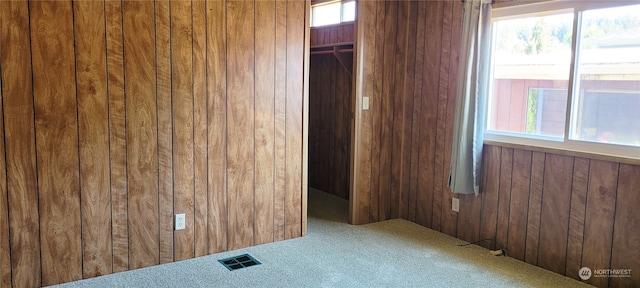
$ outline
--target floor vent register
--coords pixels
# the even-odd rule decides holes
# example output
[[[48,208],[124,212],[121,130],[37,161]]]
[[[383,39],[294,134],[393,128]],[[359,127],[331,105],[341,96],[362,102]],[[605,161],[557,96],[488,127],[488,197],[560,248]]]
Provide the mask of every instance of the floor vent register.
[[[260,262],[248,254],[244,254],[242,255],[236,256],[228,258],[217,260],[224,266],[231,271],[262,264]]]

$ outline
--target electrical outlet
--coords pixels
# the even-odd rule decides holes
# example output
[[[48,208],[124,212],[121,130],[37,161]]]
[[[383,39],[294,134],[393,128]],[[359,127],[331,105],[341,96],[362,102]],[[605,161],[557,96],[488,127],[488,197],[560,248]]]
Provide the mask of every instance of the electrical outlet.
[[[175,230],[181,230],[185,229],[186,223],[185,214],[183,213],[181,214],[176,214],[175,217]]]
[[[452,198],[452,210],[455,212],[459,212],[459,198]]]

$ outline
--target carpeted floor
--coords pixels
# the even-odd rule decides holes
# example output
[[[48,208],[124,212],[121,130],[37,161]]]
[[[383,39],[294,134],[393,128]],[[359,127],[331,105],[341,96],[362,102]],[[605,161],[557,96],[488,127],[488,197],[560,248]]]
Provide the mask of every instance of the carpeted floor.
[[[130,271],[64,284],[56,287],[591,287],[585,284],[508,257],[491,256],[488,250],[474,245],[459,247],[464,242],[404,220],[393,220],[359,226],[347,225],[348,205],[346,201],[325,193],[309,189],[309,233],[306,237],[236,250],[183,261]],[[248,253],[263,264],[233,271],[228,270],[216,260]]]

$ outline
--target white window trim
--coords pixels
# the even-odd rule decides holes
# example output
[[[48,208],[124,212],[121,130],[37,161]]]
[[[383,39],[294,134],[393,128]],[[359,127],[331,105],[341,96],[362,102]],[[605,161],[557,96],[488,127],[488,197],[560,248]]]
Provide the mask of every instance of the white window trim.
[[[501,131],[491,131],[485,126],[484,141],[490,143],[503,143],[531,147],[536,147],[603,156],[636,160],[640,160],[640,147],[629,146],[618,144],[612,144],[572,140],[569,136],[573,103],[572,99],[575,86],[574,75],[577,65],[574,60],[579,56],[575,54],[579,46],[578,27],[580,12],[587,10],[633,5],[637,6],[638,2],[628,1],[591,1],[557,0],[555,1],[538,2],[492,9],[492,22],[531,15],[541,16],[561,12],[574,12],[574,21],[572,38],[572,55],[569,78],[571,84],[568,88],[567,111],[564,138],[549,137],[538,135],[524,134]],[[487,118],[491,111],[487,108]],[[489,79],[494,79],[492,74]]]
[[[344,1],[338,0],[336,1],[328,1],[315,4],[311,5],[310,14],[310,27],[313,28],[320,28],[327,27],[344,24],[347,23],[354,23],[357,18],[357,4],[356,0],[346,0]],[[324,25],[314,26],[313,17],[313,8],[318,7],[335,4],[336,3],[340,3],[340,22],[336,23],[328,24]],[[355,20],[343,21],[344,17],[344,3],[354,2],[356,6],[356,11]]]

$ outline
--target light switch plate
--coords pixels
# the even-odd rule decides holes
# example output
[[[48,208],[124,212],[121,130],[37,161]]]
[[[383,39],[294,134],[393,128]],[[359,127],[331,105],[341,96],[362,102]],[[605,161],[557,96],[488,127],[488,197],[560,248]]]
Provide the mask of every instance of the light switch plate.
[[[455,212],[459,212],[459,198],[452,198],[452,210]]]
[[[363,97],[363,110],[369,110],[369,97]]]

